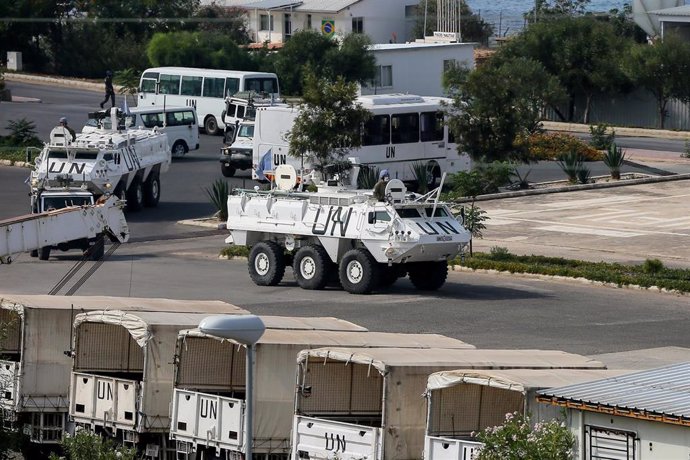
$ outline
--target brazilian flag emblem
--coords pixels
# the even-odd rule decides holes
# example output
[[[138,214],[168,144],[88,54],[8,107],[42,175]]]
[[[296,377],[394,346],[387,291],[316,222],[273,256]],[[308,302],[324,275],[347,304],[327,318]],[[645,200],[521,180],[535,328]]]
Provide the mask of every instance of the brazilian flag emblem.
[[[331,19],[323,19],[322,22],[321,26],[321,30],[323,34],[329,37],[333,36],[335,32],[335,21]]]

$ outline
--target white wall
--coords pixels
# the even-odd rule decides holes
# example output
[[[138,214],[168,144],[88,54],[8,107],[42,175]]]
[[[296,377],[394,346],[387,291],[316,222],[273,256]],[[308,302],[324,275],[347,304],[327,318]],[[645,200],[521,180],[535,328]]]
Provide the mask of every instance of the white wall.
[[[590,425],[605,428],[635,432],[639,440],[636,445],[636,460],[643,460],[686,459],[690,458],[690,427],[681,426],[598,413],[568,409],[568,422],[577,439],[577,451],[576,460],[586,460],[584,425]]]
[[[469,43],[425,44],[412,43],[406,44],[372,46],[372,50],[378,66],[392,66],[392,87],[375,88],[371,87],[362,87],[362,94],[406,93],[427,96],[444,96],[442,78],[445,60],[454,60],[459,64],[463,64],[471,68],[475,67],[473,50],[476,44]]]

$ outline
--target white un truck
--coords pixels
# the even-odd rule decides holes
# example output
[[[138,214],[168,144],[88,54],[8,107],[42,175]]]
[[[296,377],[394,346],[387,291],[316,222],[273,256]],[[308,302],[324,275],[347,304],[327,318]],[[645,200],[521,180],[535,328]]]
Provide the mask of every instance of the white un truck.
[[[70,206],[89,206],[95,204],[99,198],[110,195],[126,198],[128,211],[136,211],[145,206],[156,207],[161,194],[160,174],[168,170],[171,158],[167,135],[156,129],[126,129],[125,114],[113,107],[109,112],[103,111],[91,114],[98,122],[98,129],[85,133],[79,133],[73,138],[69,131],[61,126],[54,128],[50,135],[50,142],[46,144],[37,158],[30,179],[31,212],[36,213],[60,209]],[[76,248],[87,251],[94,241],[81,239],[63,243],[59,246],[45,246],[36,253],[41,259],[48,259],[51,248],[66,250]]]
[[[408,194],[402,181],[394,179],[387,184],[384,201],[378,201],[370,191],[356,190],[335,186],[321,186],[316,193],[295,192],[290,189],[296,184],[295,168],[285,165],[276,169],[278,191],[241,191],[229,197],[227,227],[231,234],[225,242],[251,248],[249,256],[249,274],[257,285],[277,285],[282,280],[286,266],[292,264],[297,283],[304,289],[322,289],[332,279],[337,278],[347,292],[364,295],[375,289],[393,284],[398,278],[407,275],[416,288],[423,290],[436,290],[445,283],[448,268],[447,261],[460,253],[470,243],[471,235],[453,215],[446,205],[437,201],[438,189],[423,196]]]

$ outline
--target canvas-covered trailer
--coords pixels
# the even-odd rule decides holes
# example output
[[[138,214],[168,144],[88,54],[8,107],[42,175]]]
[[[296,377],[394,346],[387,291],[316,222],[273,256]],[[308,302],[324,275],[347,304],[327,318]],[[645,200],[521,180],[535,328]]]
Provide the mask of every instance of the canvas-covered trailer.
[[[243,437],[245,427],[246,349],[244,345],[206,335],[195,329],[179,332],[172,414],[171,438],[177,441],[179,455],[206,454],[203,458],[215,458],[216,454],[225,456],[232,452],[245,453],[246,441]],[[287,322],[294,322],[295,318],[264,317],[263,320],[267,328],[256,346],[254,358],[253,458],[287,458],[290,453],[290,440],[294,411],[295,359],[300,350],[326,346],[418,348],[438,348],[471,349],[475,347],[459,340],[435,334],[405,334],[336,330],[326,330],[326,324],[319,325],[322,329],[303,330],[286,326]]]
[[[559,351],[541,350],[413,349],[381,348],[362,349],[350,348],[322,348],[301,351],[297,357],[298,368],[292,441],[292,459],[363,458],[374,460],[397,460],[420,459],[423,453],[426,422],[425,391],[429,374],[443,370],[463,369],[513,369],[517,368],[550,369],[568,368],[577,369],[604,369],[604,364],[586,357]]]
[[[472,458],[482,444],[472,436],[485,428],[500,425],[504,422],[507,413],[529,414],[533,423],[557,418],[560,413],[559,408],[536,401],[537,390],[596,380],[631,372],[624,370],[594,369],[523,369],[489,370],[460,369],[433,373],[428,377],[426,393],[427,403],[427,425],[423,458],[427,460],[463,460]]]
[[[129,444],[155,451],[160,447],[167,451],[167,434],[170,425],[169,408],[172,395],[174,366],[173,362],[178,332],[198,325],[201,320],[211,314],[247,314],[245,310],[238,308],[221,311],[205,311],[196,304],[191,302],[194,312],[141,311],[131,312],[116,310],[87,312],[76,315],[74,320],[73,365],[70,384],[70,399],[69,414],[77,424],[114,436]]]
[[[93,310],[116,309],[124,311],[140,311],[154,309],[161,311],[185,311],[196,308],[217,312],[244,311],[224,302],[214,301],[181,301],[168,299],[96,296],[69,296],[0,294],[0,323],[7,326],[6,333],[0,342],[3,357],[0,361],[0,386],[2,390],[0,405],[5,412],[6,421],[14,421],[15,426],[29,433],[32,441],[39,443],[55,443],[61,440],[66,425],[72,360],[70,356],[73,316],[78,313]]]

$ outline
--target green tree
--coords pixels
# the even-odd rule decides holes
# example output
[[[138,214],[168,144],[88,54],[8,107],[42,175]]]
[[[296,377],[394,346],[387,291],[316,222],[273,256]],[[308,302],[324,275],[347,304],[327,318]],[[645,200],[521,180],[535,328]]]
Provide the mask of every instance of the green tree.
[[[690,74],[690,44],[674,35],[666,35],[663,40],[657,40],[651,45],[637,45],[632,48],[625,58],[623,64],[625,70],[628,75],[635,83],[651,92],[656,99],[659,128],[663,129],[668,115],[667,108],[668,102],[674,98],[686,102],[690,100],[690,86],[687,81]]]
[[[591,2],[591,0],[536,0],[533,8],[524,14],[525,19],[531,23],[571,17],[584,15],[587,7]]]
[[[461,9],[460,13],[461,21],[461,32],[463,41],[468,42],[478,42],[487,45],[488,39],[494,32],[492,26],[484,21],[481,17],[473,13],[467,3],[463,0],[461,4]],[[420,39],[426,36],[431,36],[437,28],[437,0],[420,0],[417,9],[418,13],[413,30],[414,37]],[[426,13],[426,30],[425,27],[425,11]]]
[[[547,71],[558,79],[568,95],[569,101],[567,114],[563,114],[556,105],[552,106],[562,120],[573,121],[575,110],[575,101],[579,96],[585,99],[583,122],[589,124],[589,115],[592,97],[597,93],[609,93],[626,90],[629,82],[620,66],[620,56],[625,54],[632,41],[618,35],[612,24],[598,20],[593,17],[556,19],[532,25],[524,32],[501,48],[492,59],[501,60],[509,60],[517,57],[531,59],[542,64]]]
[[[530,59],[518,58],[514,59],[487,63],[470,72],[457,67],[448,70],[444,79],[452,98],[452,102],[447,108],[448,123],[451,130],[459,140],[458,147],[459,151],[466,152],[473,160],[487,162],[508,160],[525,161],[527,152],[525,146],[517,142],[519,138],[539,130],[542,110],[546,104],[554,104],[563,99],[563,91],[556,78],[548,74],[541,64]]]
[[[200,7],[194,15],[196,19],[208,18],[208,21],[199,23],[198,27],[200,31],[214,32],[218,32],[224,35],[228,39],[238,44],[247,44],[250,42],[249,33],[247,26],[247,10],[236,7],[228,7],[219,5],[215,3],[211,3]]]
[[[181,31],[166,33],[155,33],[147,47],[147,54],[152,66],[181,66],[241,70],[253,70],[253,62],[247,51],[241,48],[232,41],[228,39],[220,32],[198,32]]]
[[[288,136],[290,155],[303,159],[319,171],[323,171],[327,165],[342,162],[345,154],[350,150],[361,146],[360,126],[372,115],[356,101],[357,95],[357,85],[339,76],[334,82],[317,76],[308,70],[305,77],[303,102],[300,106],[300,112]]]

